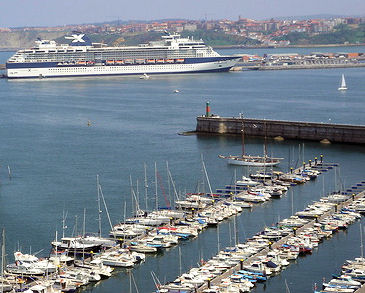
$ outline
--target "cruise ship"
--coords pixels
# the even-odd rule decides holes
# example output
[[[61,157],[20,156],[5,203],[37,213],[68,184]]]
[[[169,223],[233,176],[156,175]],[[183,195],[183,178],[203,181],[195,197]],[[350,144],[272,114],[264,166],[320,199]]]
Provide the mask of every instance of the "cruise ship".
[[[169,34],[163,35],[161,40],[135,46],[109,47],[99,43],[91,43],[88,37],[81,33],[75,33],[64,38],[71,40],[69,44],[58,44],[54,41],[37,39],[35,47],[18,51],[6,62],[6,74],[8,78],[44,78],[53,77],[121,75],[142,74],[161,74],[207,72],[227,71],[237,63],[240,58],[232,56],[221,56],[201,40],[195,40],[191,38],[183,38],[178,34]]]

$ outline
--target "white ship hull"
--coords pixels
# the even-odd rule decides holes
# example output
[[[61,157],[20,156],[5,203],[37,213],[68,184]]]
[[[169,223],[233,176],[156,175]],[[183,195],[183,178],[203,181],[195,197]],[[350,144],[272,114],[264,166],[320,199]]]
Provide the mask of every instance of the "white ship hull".
[[[186,73],[203,72],[227,71],[236,64],[239,58],[212,62],[205,62],[189,64],[175,64],[143,65],[107,66],[103,65],[99,66],[82,66],[52,67],[45,67],[39,68],[35,67],[23,68],[7,68],[7,78],[36,78],[59,77],[86,76],[96,76],[119,75],[126,75],[156,74]]]
[[[275,166],[279,164],[281,162],[274,161],[276,162],[260,162],[256,161],[244,160],[237,158],[239,159],[230,159],[232,158],[228,159],[228,164],[234,165],[247,166],[261,167],[268,166]]]

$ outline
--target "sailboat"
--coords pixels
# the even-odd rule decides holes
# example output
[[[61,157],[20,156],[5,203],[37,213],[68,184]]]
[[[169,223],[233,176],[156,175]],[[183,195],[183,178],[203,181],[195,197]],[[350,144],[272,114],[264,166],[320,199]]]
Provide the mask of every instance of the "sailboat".
[[[344,74],[342,74],[341,83],[339,88],[337,89],[340,90],[346,90],[349,88],[347,88],[345,79]]]
[[[245,154],[244,143],[244,125],[242,120],[241,138],[242,136],[242,155],[238,156],[230,155],[227,156],[221,155],[218,156],[219,158],[228,159],[228,164],[246,166],[262,167],[267,166],[275,166],[279,164],[281,159],[283,158],[276,158],[267,156],[266,147],[266,135],[265,137],[264,156],[255,156],[247,155]]]

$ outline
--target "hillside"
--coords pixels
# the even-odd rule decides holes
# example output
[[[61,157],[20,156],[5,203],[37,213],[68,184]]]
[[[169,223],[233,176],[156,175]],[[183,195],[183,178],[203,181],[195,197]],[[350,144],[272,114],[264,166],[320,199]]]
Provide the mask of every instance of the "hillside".
[[[66,34],[66,32],[58,32],[36,31],[19,31],[15,32],[0,32],[0,49],[3,50],[7,49],[11,50],[15,50],[21,48],[28,48],[34,46],[34,43],[37,38],[47,39],[52,40]]]

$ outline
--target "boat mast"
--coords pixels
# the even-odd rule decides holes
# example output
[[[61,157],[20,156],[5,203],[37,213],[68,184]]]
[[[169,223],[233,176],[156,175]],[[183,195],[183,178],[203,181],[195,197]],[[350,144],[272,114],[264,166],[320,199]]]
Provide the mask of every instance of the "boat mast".
[[[155,208],[157,212],[158,208],[158,188],[157,183],[158,185],[157,178],[157,164],[155,161]]]
[[[2,238],[1,255],[1,277],[2,291],[4,287],[4,277],[5,257],[5,228],[3,228],[2,231]]]
[[[243,115],[241,116],[242,118],[241,133],[241,137],[242,143],[241,141],[242,147],[242,159],[245,155],[244,140],[244,128]]]
[[[101,237],[101,212],[102,214],[101,207],[100,198],[99,181],[99,175],[96,176],[97,180],[97,193],[98,209],[98,236]]]
[[[203,155],[201,155],[202,164],[204,173],[205,174],[209,189],[211,195],[213,198],[213,194],[209,178],[207,172],[203,158]]]
[[[237,217],[235,214],[233,221],[234,238],[234,244],[236,247],[237,243],[237,230],[236,221]],[[234,173],[234,195],[233,200],[235,200],[237,189],[236,190],[237,184],[236,186],[237,178],[236,179],[237,173],[235,168]]]
[[[166,161],[166,171],[167,175],[168,191],[168,199],[171,203],[172,202],[171,191],[171,183],[169,175],[169,168],[168,161]]]
[[[361,254],[361,258],[363,258],[363,243],[362,230],[362,226],[360,222],[360,244]]]
[[[179,245],[178,249],[179,257],[179,274],[181,277],[182,273],[182,263],[181,252],[181,248]]]
[[[266,120],[264,123],[264,162],[266,161],[267,155],[267,133]]]
[[[83,237],[85,237],[86,231],[86,208],[84,208],[83,221]]]
[[[65,236],[65,230],[67,229],[67,225],[66,227],[65,223],[67,216],[68,212],[66,210],[66,215],[64,210],[63,210],[62,225],[62,238],[66,237]]]
[[[147,166],[145,162],[144,164],[144,180],[145,196],[145,208],[147,212],[148,209],[148,189],[147,172]]]
[[[220,238],[219,223],[217,226],[217,252],[219,255],[220,249]]]
[[[139,207],[139,181],[137,177],[136,182],[136,193],[135,191],[137,204]]]
[[[130,184],[131,197],[132,213],[133,216],[136,216],[136,212],[138,211],[134,211],[134,206],[133,191],[133,186],[131,174],[130,174],[129,178]]]
[[[170,171],[168,168],[167,172],[168,170],[168,177],[171,183],[173,190],[175,196],[178,201],[179,199],[180,201],[179,196],[177,192],[175,184]]]
[[[103,202],[104,206],[107,216],[110,227],[113,232],[113,228],[111,220],[107,206],[105,201],[105,197],[104,197],[102,189],[100,183],[99,186],[101,198]]]

